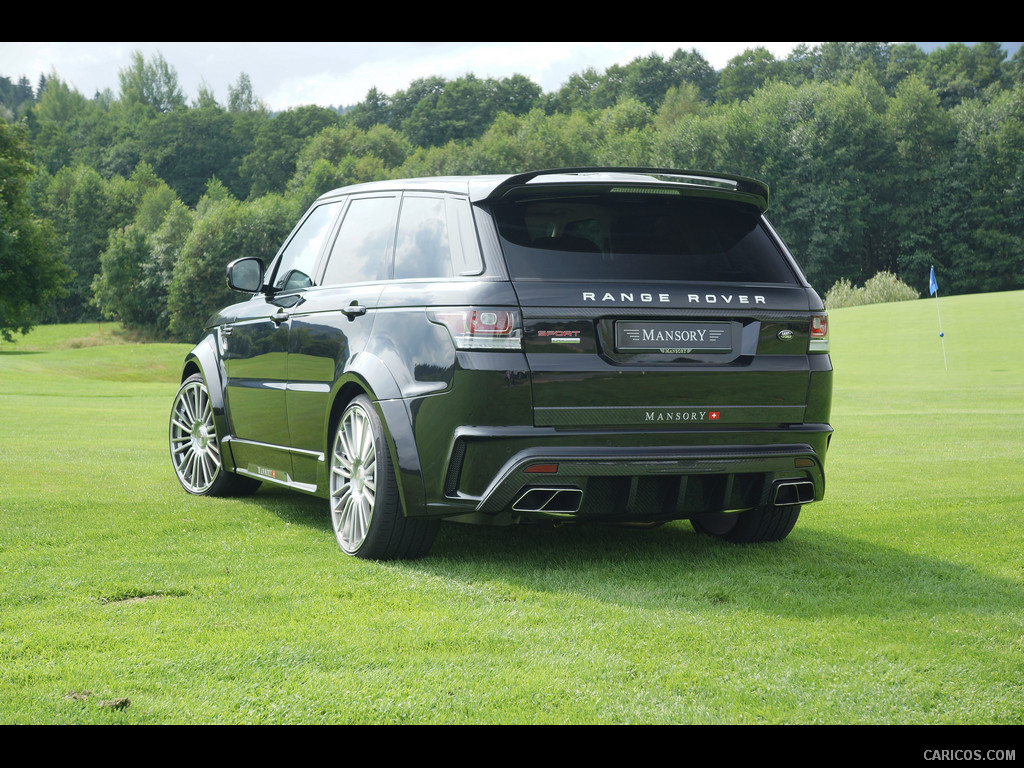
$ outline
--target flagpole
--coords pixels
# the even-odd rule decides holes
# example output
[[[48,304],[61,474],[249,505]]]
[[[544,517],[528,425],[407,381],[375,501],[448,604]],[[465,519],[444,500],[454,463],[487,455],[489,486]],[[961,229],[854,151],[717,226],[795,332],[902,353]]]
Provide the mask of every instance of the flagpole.
[[[929,289],[931,294],[935,296],[939,330],[939,335],[942,346],[944,364],[944,368],[948,373],[948,367],[944,344],[944,334],[942,330],[941,319],[941,314],[939,310],[938,295],[938,287],[933,265],[932,265],[929,280]]]

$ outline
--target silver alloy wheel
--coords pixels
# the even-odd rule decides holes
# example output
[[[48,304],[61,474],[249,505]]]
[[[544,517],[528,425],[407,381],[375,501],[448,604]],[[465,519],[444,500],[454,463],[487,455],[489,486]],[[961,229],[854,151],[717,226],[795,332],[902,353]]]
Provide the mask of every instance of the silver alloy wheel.
[[[191,493],[199,495],[207,494],[220,474],[222,466],[209,394],[201,378],[197,377],[185,384],[179,391],[173,404],[170,425],[170,449],[172,462],[179,480],[185,489]]]
[[[377,448],[370,416],[359,403],[354,403],[345,411],[338,428],[332,449],[330,483],[332,522],[339,545],[347,554],[355,554],[364,542],[371,524],[377,499]]]

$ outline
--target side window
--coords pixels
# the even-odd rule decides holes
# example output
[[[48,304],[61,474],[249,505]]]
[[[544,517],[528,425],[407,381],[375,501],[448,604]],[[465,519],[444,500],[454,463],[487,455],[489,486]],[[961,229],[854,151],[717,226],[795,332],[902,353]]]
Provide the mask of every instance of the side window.
[[[323,281],[324,285],[346,284],[387,279],[393,241],[398,198],[394,196],[353,199],[346,213],[328,261]]]
[[[395,279],[412,278],[446,278],[452,276],[451,251],[444,197],[422,197],[406,195],[403,200],[397,238],[395,260]]]
[[[275,289],[285,291],[302,289],[312,285],[312,274],[322,246],[330,230],[331,224],[340,206],[340,201],[319,206],[310,213],[285,248],[277,266],[273,284]]]

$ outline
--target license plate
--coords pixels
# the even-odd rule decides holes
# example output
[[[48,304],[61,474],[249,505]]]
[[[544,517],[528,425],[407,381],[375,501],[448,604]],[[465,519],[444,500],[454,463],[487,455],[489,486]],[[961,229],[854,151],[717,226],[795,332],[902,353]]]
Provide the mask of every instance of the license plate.
[[[732,326],[728,323],[674,322],[617,321],[615,325],[615,342],[617,351],[656,352],[668,354],[709,353],[727,353],[732,351]]]

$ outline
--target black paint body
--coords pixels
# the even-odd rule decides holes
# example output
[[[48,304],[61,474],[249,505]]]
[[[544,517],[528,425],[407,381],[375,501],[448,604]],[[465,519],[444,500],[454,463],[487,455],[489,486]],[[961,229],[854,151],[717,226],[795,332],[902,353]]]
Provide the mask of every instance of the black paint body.
[[[331,203],[308,280],[292,286],[282,280],[279,253],[252,297],[211,317],[203,338],[186,360],[183,378],[201,372],[209,389],[226,470],[326,497],[330,441],[344,407],[359,393],[368,395],[384,425],[405,515],[500,523],[538,517],[649,522],[764,506],[774,485],[791,480],[813,483],[813,501],[823,497],[833,374],[826,344],[811,339],[812,319],[824,316],[823,304],[763,215],[768,193],[737,181],[729,188],[700,181],[677,182],[638,174],[573,174],[380,182],[335,190],[313,207]],[[505,256],[519,246],[498,227],[505,206],[570,195],[577,210],[581,197],[627,183],[638,188],[668,189],[683,197],[734,207],[756,218],[756,230],[776,252],[783,281],[652,279],[649,273],[630,279],[627,259],[619,259],[608,276],[563,274],[554,279],[515,273]],[[450,275],[396,276],[396,249],[403,248],[401,232],[384,244],[375,279],[347,282],[344,270],[327,266],[355,199],[393,198],[395,217],[413,198],[448,210],[449,239],[454,243]],[[452,331],[430,314],[450,308],[479,308],[511,312],[518,324],[519,348],[458,348]],[[682,346],[709,328],[721,335],[728,349]],[[568,497],[530,495],[531,489],[572,490]],[[684,339],[659,349],[659,339]],[[638,339],[630,348],[625,331]]]

